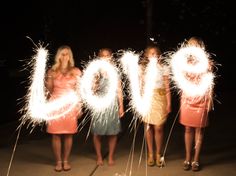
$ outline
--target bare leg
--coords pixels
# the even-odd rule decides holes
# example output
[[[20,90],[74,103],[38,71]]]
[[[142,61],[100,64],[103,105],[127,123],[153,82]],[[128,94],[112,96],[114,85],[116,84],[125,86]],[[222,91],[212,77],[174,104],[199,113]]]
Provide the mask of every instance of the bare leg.
[[[68,160],[70,155],[73,142],[73,135],[71,134],[65,134],[64,137],[64,151],[63,164],[64,170],[70,170],[71,168],[70,163],[69,165],[69,160]]]
[[[110,165],[114,165],[114,154],[117,142],[117,136],[115,135],[110,135],[108,140],[110,141],[108,141],[109,149],[108,164]]]
[[[185,161],[186,161],[190,162],[191,160],[191,155],[193,142],[194,134],[194,128],[190,127],[187,127],[186,125],[185,130],[185,144],[186,156]]]
[[[199,157],[201,149],[203,138],[203,129],[200,128],[196,128],[195,133],[195,148],[194,161],[200,162],[199,161]]]
[[[61,150],[61,135],[55,134],[53,134],[52,137],[52,147],[54,155],[56,160],[56,164],[55,169],[57,171],[61,171],[62,169],[62,165]]]
[[[153,132],[152,125],[146,124],[145,122],[145,129],[144,127],[145,132],[145,136],[147,144],[148,154],[147,164],[148,166],[152,166],[156,163],[154,161],[153,150]]]
[[[163,141],[163,137],[164,133],[163,129],[163,125],[159,126],[154,126],[154,136],[156,148],[156,164],[158,167],[162,167],[164,163],[161,160],[161,153]]]
[[[97,156],[97,165],[103,165],[103,161],[101,149],[101,136],[94,134],[93,139],[95,149]]]
[[[151,154],[153,154],[153,134],[152,125],[145,124],[145,135],[148,149],[148,153]]]
[[[154,126],[155,135],[154,133],[155,138],[156,152],[156,154],[161,154],[161,152],[163,141],[163,137],[164,133],[163,129],[163,125],[159,126]]]

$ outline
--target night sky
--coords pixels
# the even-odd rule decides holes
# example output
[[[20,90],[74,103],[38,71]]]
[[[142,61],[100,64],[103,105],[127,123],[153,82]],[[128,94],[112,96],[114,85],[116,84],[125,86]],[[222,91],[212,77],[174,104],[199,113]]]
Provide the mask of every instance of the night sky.
[[[211,53],[214,60],[223,66],[218,66],[217,91],[230,91],[236,89],[233,85],[236,80],[233,73],[235,65],[234,49],[236,46],[235,28],[236,30],[235,10],[234,5],[226,1],[218,0],[212,0],[208,2],[203,1],[179,0],[149,0],[153,5],[148,5],[148,0],[122,0],[116,1],[88,0],[84,1],[78,0],[56,1],[18,1],[14,2],[10,1],[5,2],[0,12],[1,23],[0,68],[4,76],[5,87],[1,88],[2,95],[9,103],[5,104],[9,107],[17,102],[16,99],[23,96],[24,92],[19,93],[18,88],[24,86],[20,84],[26,80],[22,71],[23,65],[22,60],[30,59],[33,54],[34,44],[25,36],[29,36],[37,45],[40,42],[48,45],[51,61],[58,46],[63,44],[67,44],[71,46],[76,59],[76,65],[80,66],[81,62],[85,61],[102,47],[109,47],[116,51],[120,49],[131,49],[139,51],[143,50],[147,42],[147,37],[153,37],[160,45],[163,51],[171,51],[176,50],[180,43],[192,36],[199,36],[204,40],[207,50]],[[13,92],[10,99],[5,94],[5,90],[9,91],[10,86]],[[151,14],[151,18],[147,18],[147,11],[148,7],[152,9]],[[15,113],[17,107],[14,109],[8,108],[10,112]],[[152,19],[149,24],[147,19]]]

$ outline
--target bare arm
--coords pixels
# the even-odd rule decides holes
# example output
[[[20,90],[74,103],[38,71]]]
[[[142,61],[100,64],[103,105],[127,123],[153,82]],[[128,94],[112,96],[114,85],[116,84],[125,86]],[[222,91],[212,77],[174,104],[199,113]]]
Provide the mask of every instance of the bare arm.
[[[207,104],[207,110],[208,112],[214,109],[213,100],[213,90],[211,89],[209,93],[210,94],[206,96],[208,96],[207,99],[208,103]]]

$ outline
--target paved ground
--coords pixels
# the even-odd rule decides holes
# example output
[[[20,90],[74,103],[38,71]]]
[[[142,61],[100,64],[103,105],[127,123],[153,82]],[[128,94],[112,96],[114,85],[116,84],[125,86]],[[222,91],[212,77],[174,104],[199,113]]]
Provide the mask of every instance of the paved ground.
[[[184,157],[183,128],[176,122],[169,142],[167,146],[167,150],[165,156],[166,166],[162,168],[154,167],[146,167],[145,160],[145,146],[142,151],[143,139],[143,130],[141,125],[137,130],[136,139],[133,131],[128,128],[132,115],[128,113],[122,121],[123,131],[120,135],[116,152],[116,165],[111,167],[107,165],[106,160],[104,166],[97,167],[95,164],[95,154],[92,143],[91,136],[87,137],[88,129],[87,125],[80,133],[74,136],[74,143],[71,156],[72,171],[56,173],[53,169],[54,159],[52,154],[51,145],[51,139],[49,135],[45,133],[44,128],[36,127],[32,132],[23,125],[15,151],[14,149],[15,143],[18,132],[16,129],[19,122],[6,123],[0,126],[0,133],[1,137],[0,144],[0,176],[49,176],[53,175],[62,176],[129,176],[157,176],[196,176],[200,175],[209,176],[232,176],[236,175],[236,135],[235,131],[236,121],[236,112],[234,109],[233,101],[236,96],[235,92],[221,92],[217,98],[223,104],[215,103],[215,110],[210,115],[210,126],[206,129],[201,158],[203,170],[199,172],[185,171],[182,170],[182,164]],[[174,109],[168,120],[166,125],[165,132],[166,138],[169,133],[178,109]],[[106,140],[104,137],[104,145],[103,152],[105,156],[107,152]],[[11,156],[15,155],[11,163]]]

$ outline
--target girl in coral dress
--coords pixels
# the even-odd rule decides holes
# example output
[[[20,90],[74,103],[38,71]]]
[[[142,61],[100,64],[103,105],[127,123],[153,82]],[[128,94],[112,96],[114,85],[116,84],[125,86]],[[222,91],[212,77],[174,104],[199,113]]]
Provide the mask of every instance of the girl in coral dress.
[[[188,96],[183,92],[182,91],[181,97],[180,116],[179,121],[185,128],[185,149],[186,153],[185,160],[183,164],[183,168],[184,170],[188,170],[192,169],[194,171],[198,171],[200,170],[200,166],[199,157],[203,139],[203,132],[204,128],[208,125],[208,113],[211,107],[212,90],[208,90],[203,96],[199,96],[193,97]],[[202,40],[200,38],[196,37],[192,37],[187,41],[187,45],[190,46],[194,46],[204,48],[204,44]],[[185,78],[193,82],[197,82],[200,79],[198,75],[190,73],[188,73]],[[193,143],[195,143],[194,151],[194,155],[192,156]],[[209,61],[209,72],[211,69],[211,64]],[[190,64],[195,61],[193,61],[192,62],[190,57]]]
[[[56,161],[55,171],[70,170],[71,167],[68,161],[72,146],[73,138],[73,134],[77,133],[77,121],[80,114],[81,109],[79,99],[77,103],[72,109],[72,104],[65,105],[62,109],[60,109],[56,112],[52,112],[58,115],[58,114],[62,114],[61,117],[48,121],[47,126],[47,132],[52,134],[52,146]],[[78,86],[78,81],[81,75],[81,71],[74,66],[74,61],[72,51],[69,46],[62,46],[58,48],[57,53],[55,57],[55,62],[51,69],[49,69],[47,74],[46,81],[46,86],[49,92],[49,100],[55,100],[69,93],[75,93]],[[64,140],[64,144],[62,147],[62,140]]]

